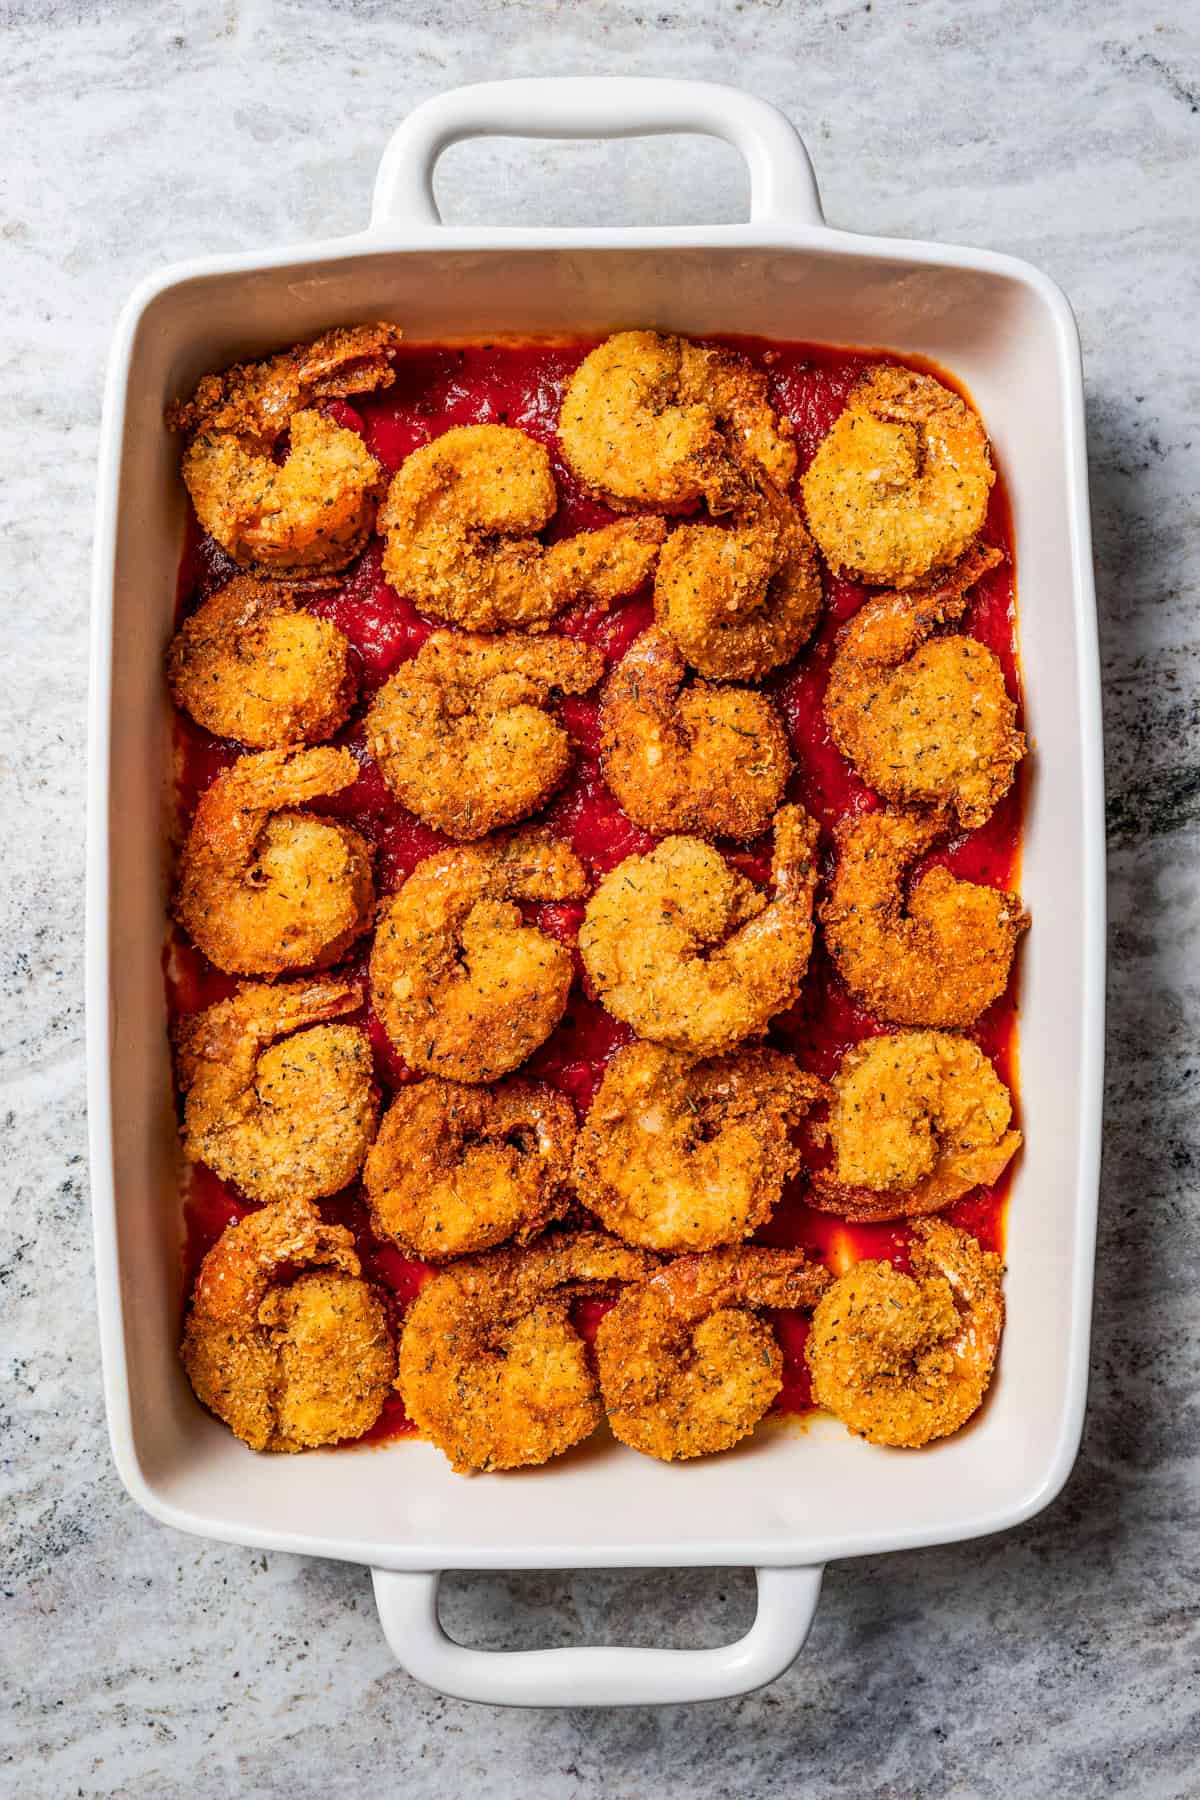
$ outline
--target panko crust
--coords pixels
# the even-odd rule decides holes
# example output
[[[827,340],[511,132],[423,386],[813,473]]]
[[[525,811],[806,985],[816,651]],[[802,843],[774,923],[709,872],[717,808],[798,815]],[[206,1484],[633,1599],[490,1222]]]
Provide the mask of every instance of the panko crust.
[[[995,479],[986,433],[978,416],[962,398],[933,377],[902,366],[877,365],[865,371],[851,392],[846,406],[818,448],[802,482],[808,525],[831,568],[875,585],[909,587],[935,569],[951,564],[973,544],[984,524],[990,491]]]
[[[837,829],[838,861],[821,914],[826,944],[845,983],[877,1016],[893,1024],[962,1027],[972,1024],[1005,990],[1018,941],[1030,922],[1017,894],[957,879],[945,867],[934,866],[905,888],[908,867],[947,833],[947,822],[940,816],[881,810],[849,817]]]
[[[397,798],[426,823],[461,841],[473,840],[528,816],[546,801],[562,781],[572,762],[571,741],[552,710],[557,695],[584,693],[599,681],[605,668],[602,652],[564,636],[530,638],[514,633],[492,636],[438,631],[381,687],[366,717],[369,749]]]
[[[781,801],[792,764],[780,714],[766,697],[751,689],[688,680],[684,658],[664,634],[650,629],[635,641],[610,676],[604,691],[601,719],[603,768],[606,781],[625,813],[643,828],[660,835],[676,833],[750,838],[766,828]]]
[[[580,1199],[612,1231],[630,1243],[661,1251],[706,1250],[747,1237],[770,1217],[786,1179],[800,1167],[802,1158],[789,1133],[825,1089],[786,1055],[760,1047],[706,1060],[638,1041],[618,1050],[608,1065],[578,1138],[573,1177]]]
[[[177,631],[168,652],[167,675],[173,701],[206,730],[258,750],[316,743],[328,738],[346,721],[356,697],[358,683],[348,640],[336,626],[304,609],[304,588],[240,575],[205,600]]]

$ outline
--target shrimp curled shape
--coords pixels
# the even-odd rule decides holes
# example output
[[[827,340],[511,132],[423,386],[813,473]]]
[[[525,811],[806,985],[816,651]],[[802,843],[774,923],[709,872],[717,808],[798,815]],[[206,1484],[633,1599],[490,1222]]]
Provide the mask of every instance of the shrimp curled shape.
[[[755,836],[768,824],[782,798],[792,763],[783,726],[771,701],[754,690],[696,681],[686,686],[686,663],[668,637],[653,629],[642,634],[628,650],[606,684],[601,718],[603,768],[607,783],[628,817],[653,833],[686,832],[744,838]]]
[[[530,815],[550,796],[568,770],[572,756],[569,736],[549,709],[555,693],[582,693],[596,684],[604,670],[602,652],[562,635],[531,638],[516,633],[492,636],[437,631],[426,642],[415,659],[403,665],[379,691],[367,716],[370,750],[399,800],[428,824],[459,840],[471,840]]]
[[[803,1251],[738,1246],[680,1258],[639,1287],[627,1289],[599,1325],[595,1347],[602,1397],[613,1434],[636,1451],[668,1461],[725,1451],[752,1431],[782,1387],[782,1355],[770,1324],[756,1315],[756,1309],[812,1307],[826,1288],[830,1274]]]
[[[612,336],[587,355],[566,386],[559,419],[560,443],[567,463],[585,485],[619,511],[637,507],[691,508],[703,499],[712,513],[728,512],[746,498],[756,469],[785,487],[795,472],[796,456],[789,423],[770,407],[767,377],[734,351],[698,346],[683,338],[646,331],[625,331]]]
[[[788,1134],[824,1089],[789,1057],[770,1049],[749,1049],[698,1062],[688,1054],[637,1041],[619,1050],[609,1063],[578,1140],[573,1177],[581,1200],[607,1227],[630,1243],[662,1251],[706,1250],[747,1237],[770,1217],[785,1181],[800,1165],[800,1155]]]
[[[324,1223],[313,1204],[295,1197],[273,1203],[228,1226],[200,1266],[180,1352],[196,1397],[254,1450],[293,1452],[360,1436],[376,1422],[394,1380],[396,1360],[388,1314],[382,1294],[364,1280],[349,1229]]]
[[[188,1159],[204,1163],[255,1201],[268,1202],[293,1196],[307,1201],[336,1193],[357,1175],[374,1134],[377,1114],[370,1045],[366,1033],[353,1025],[326,1023],[361,1007],[360,989],[346,982],[320,978],[277,984],[245,984],[234,997],[181,1020],[177,1033],[177,1065],[185,1100],[183,1148]]]
[[[920,875],[904,894],[906,869],[947,832],[944,817],[880,810],[850,818],[837,828],[838,862],[821,914],[826,944],[847,986],[881,1018],[895,1024],[961,1027],[971,1024],[1005,989],[1018,941],[1030,922],[1016,894],[958,879],[939,865]]]
[[[909,587],[938,567],[953,563],[974,541],[983,525],[994,478],[986,433],[978,415],[957,395],[933,377],[901,366],[881,365],[866,371],[851,391],[846,407],[821,443],[802,481],[809,527],[831,567],[877,585]]]
[[[992,1376],[1004,1320],[1001,1259],[982,1249],[977,1240],[937,1218],[914,1223],[910,1274],[901,1273],[890,1262],[859,1261],[834,1283],[817,1306],[806,1348],[815,1402],[833,1413],[855,1433],[877,1444],[915,1448],[958,1431],[981,1405]]]
[[[527,830],[508,837],[440,852],[421,862],[381,914],[370,964],[373,1003],[391,1039],[412,1070],[467,1082],[487,1082],[516,1069],[549,1035],[564,1012],[573,972],[572,950],[524,921],[518,901],[557,901],[581,898],[586,886],[585,869],[567,845],[543,833]]]
[[[792,658],[811,637],[821,610],[822,592],[817,552],[796,509],[771,483],[761,480],[727,525],[691,523],[677,527],[663,548],[655,581],[654,600],[657,625],[675,641],[690,665],[712,679],[756,680]]]
[[[168,654],[168,680],[174,702],[208,731],[257,750],[326,740],[347,719],[358,685],[347,638],[331,623],[304,609],[300,587],[241,575],[205,600],[176,633]]]
[[[365,1165],[364,1183],[377,1233],[414,1255],[433,1262],[489,1249],[510,1239],[525,1244],[565,1211],[570,1201],[569,1173],[576,1132],[574,1109],[565,1097],[543,1083],[513,1079],[485,1089],[432,1078],[399,1089]]]
[[[356,433],[339,425],[314,403],[389,386],[395,378],[388,354],[402,335],[395,325],[377,324],[338,329],[262,362],[239,365],[202,379],[190,401],[168,409],[168,425],[188,435],[182,473],[201,525],[240,566],[271,575],[333,572],[345,567],[362,548],[372,529],[386,474]],[[277,463],[273,454],[286,431],[289,435],[286,457]]]
[[[425,1283],[409,1311],[400,1344],[398,1385],[408,1414],[459,1471],[508,1469],[544,1463],[589,1436],[603,1418],[598,1389],[584,1343],[568,1318],[572,1300],[619,1283],[643,1281],[658,1261],[595,1231],[546,1238],[524,1249],[502,1249],[452,1264]]]
[[[629,857],[604,877],[589,901],[578,938],[585,969],[606,1009],[645,1039],[704,1056],[729,1050],[745,1037],[758,1034],[798,997],[812,947],[817,827],[801,807],[787,805],[775,814],[770,900],[709,845],[693,837],[668,837],[647,855]]]
[[[908,1217],[940,1211],[976,1187],[996,1182],[1021,1144],[1021,1133],[1011,1128],[1012,1106],[1009,1092],[978,1045],[965,1038],[938,1032],[902,1032],[873,1037],[847,1051],[833,1080],[833,1098],[824,1132],[834,1151],[832,1167],[813,1172],[810,1205],[856,1221]]]
[[[978,547],[966,553],[949,573],[915,588],[881,594],[868,601],[840,632],[823,702],[834,741],[865,782],[894,804],[952,806],[965,829],[982,826],[1010,785],[1026,746],[997,656],[978,640],[962,635],[929,636],[934,627],[962,616],[970,587],[1003,559],[997,550]]]
[[[358,778],[358,765],[349,750],[324,747],[307,750],[279,750],[244,756],[216,778],[201,797],[182,854],[175,915],[210,961],[229,973],[269,975],[334,962],[370,924],[374,903],[370,846],[357,830],[299,809],[305,801],[339,792]]]
[[[379,521],[385,537],[384,571],[388,581],[430,616],[479,632],[542,625],[571,602],[586,598],[605,603],[637,591],[653,570],[665,532],[663,520],[651,517],[614,523],[546,546],[536,534],[549,524],[558,502],[548,451],[523,432],[497,424],[456,427],[410,454],[392,479]]]

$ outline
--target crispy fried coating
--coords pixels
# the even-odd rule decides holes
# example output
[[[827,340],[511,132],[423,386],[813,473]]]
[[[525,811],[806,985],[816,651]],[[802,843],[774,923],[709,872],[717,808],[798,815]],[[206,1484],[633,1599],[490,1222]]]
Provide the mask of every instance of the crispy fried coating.
[[[397,1384],[411,1419],[446,1454],[456,1471],[509,1469],[544,1463],[590,1435],[603,1415],[585,1345],[567,1316],[573,1299],[618,1283],[640,1281],[652,1272],[658,1260],[595,1231],[551,1236],[523,1249],[502,1249],[451,1264],[426,1283],[409,1310],[401,1340]]]
[[[678,526],[664,545],[656,575],[654,598],[656,620],[695,669],[713,679],[756,680],[793,658],[811,636],[821,611],[822,592],[817,553],[797,510],[773,484],[761,479],[727,525],[697,523]]]
[[[665,532],[664,522],[652,517],[623,521],[545,546],[537,535],[549,524],[558,502],[548,451],[525,433],[498,424],[456,427],[410,454],[393,478],[378,522],[385,536],[384,571],[389,582],[428,615],[478,632],[541,626],[572,601],[586,598],[606,603],[637,590],[652,573]]]
[[[789,1057],[773,1050],[756,1048],[698,1062],[688,1054],[637,1041],[617,1051],[606,1070],[579,1137],[573,1176],[580,1199],[609,1229],[630,1243],[662,1251],[706,1250],[746,1238],[770,1217],[786,1178],[800,1166],[800,1154],[790,1141],[789,1128],[801,1119],[824,1088]]]
[[[936,626],[961,617],[970,587],[1003,558],[998,550],[979,546],[965,553],[953,569],[914,588],[881,594],[868,601],[840,632],[823,704],[834,741],[865,782],[895,804],[951,806],[966,830],[982,825],[1009,787],[1026,747],[997,657],[986,646],[966,635],[929,636]]]
[[[935,569],[953,563],[975,540],[983,525],[994,478],[986,433],[978,416],[960,397],[931,376],[900,366],[878,365],[866,371],[851,392],[846,407],[821,444],[802,481],[808,525],[830,565],[870,583],[900,588],[913,585]]]
[[[370,534],[386,475],[357,434],[338,425],[313,403],[388,386],[395,376],[387,353],[402,337],[396,326],[378,324],[332,330],[314,341],[260,362],[241,364],[201,380],[190,401],[174,405],[166,415],[169,426],[188,435],[182,473],[201,525],[240,566],[271,575],[336,572],[354,558]],[[287,455],[278,463],[273,454],[285,431],[289,433]]]
[[[634,1449],[665,1461],[713,1454],[729,1448],[752,1431],[782,1387],[782,1356],[769,1323],[755,1315],[758,1307],[812,1307],[829,1283],[829,1273],[800,1250],[736,1247],[678,1259],[641,1286],[627,1289],[599,1326],[595,1348],[604,1407],[614,1435]]]
[[[241,575],[209,597],[183,624],[171,642],[167,662],[168,682],[174,703],[210,732],[259,750],[320,741],[332,735],[349,715],[358,687],[347,638],[333,624],[304,610],[302,588]]]
[[[790,423],[771,408],[767,378],[744,358],[729,350],[700,347],[683,338],[646,331],[617,332],[587,355],[566,386],[559,421],[560,443],[567,463],[582,482],[616,509],[663,506],[678,510],[705,501],[712,513],[728,512],[746,500],[757,470],[785,488],[795,472],[796,458]]]
[[[555,694],[587,692],[604,673],[602,652],[566,636],[527,637],[517,633],[489,636],[442,631],[430,636],[415,659],[403,665],[377,694],[366,719],[371,752],[400,801],[429,824],[459,840],[472,840],[530,815],[551,795],[570,767],[572,753],[568,735],[549,709]]]
[[[400,1089],[387,1113],[365,1166],[364,1183],[377,1233],[424,1260],[438,1261],[490,1249],[510,1239],[525,1244],[563,1214],[570,1201],[569,1173],[576,1134],[575,1113],[568,1099],[544,1083],[511,1079],[486,1088],[433,1078]]]
[[[324,1224],[312,1203],[295,1198],[277,1201],[228,1226],[203,1261],[195,1286],[181,1346],[181,1357],[196,1396],[254,1450],[293,1452],[362,1435],[377,1419],[394,1379],[396,1361],[386,1306],[378,1291],[360,1278],[360,1264],[348,1229]]]
[[[217,777],[200,799],[182,854],[174,914],[209,960],[228,973],[269,975],[333,963],[370,924],[374,905],[370,844],[352,827],[298,809],[304,802],[341,791],[358,777],[358,765],[349,750],[323,747],[307,750],[277,750],[244,756]]]
[[[981,1184],[996,1182],[1022,1142],[1020,1131],[1011,1129],[1012,1106],[1009,1092],[982,1051],[968,1039],[937,1031],[888,1033],[865,1041],[846,1052],[833,1081],[833,1098],[824,1134],[835,1152],[831,1168],[814,1172],[809,1204],[853,1220],[883,1220],[938,1212]]]
[[[944,817],[893,811],[878,811],[849,817],[837,828],[838,862],[821,915],[826,944],[847,986],[881,1018],[895,1024],[959,1027],[971,1024],[1004,991],[1018,941],[1030,922],[1016,894],[958,879],[940,865],[926,871],[904,892],[908,867],[947,832]]]
[[[910,1276],[887,1262],[859,1261],[829,1289],[816,1308],[806,1350],[815,1401],[841,1418],[851,1431],[877,1444],[916,1448],[958,1431],[980,1407],[991,1379],[1004,1321],[1001,1261],[969,1235],[936,1218],[914,1223]]]
[[[244,984],[236,996],[181,1020],[176,1032],[177,1068],[185,1096],[183,1151],[190,1160],[204,1162],[223,1180],[234,1182],[250,1199],[266,1202],[292,1197],[310,1200],[338,1192],[357,1175],[375,1131],[377,1108],[368,1035],[358,1027],[326,1023],[362,1006],[358,987],[327,977],[277,984]]]
[[[603,878],[588,904],[578,940],[585,968],[605,1008],[648,1040],[702,1055],[718,1054],[763,1031],[798,995],[811,951],[817,827],[801,807],[788,805],[776,812],[770,900],[708,844],[694,837],[668,837],[647,855],[627,858]]]
[[[529,829],[508,836],[440,852],[420,863],[381,913],[370,964],[373,1001],[389,1035],[411,1069],[465,1082],[486,1082],[513,1071],[547,1038],[563,1014],[573,974],[572,950],[524,921],[518,902],[580,899],[587,888],[585,870],[569,846],[545,833]]]
[[[767,826],[782,798],[791,766],[786,734],[776,709],[764,695],[750,689],[687,680],[685,661],[669,638],[651,628],[634,642],[610,677],[605,690],[601,719],[603,768],[606,781],[625,813],[643,828],[658,834],[676,832],[751,838]]]

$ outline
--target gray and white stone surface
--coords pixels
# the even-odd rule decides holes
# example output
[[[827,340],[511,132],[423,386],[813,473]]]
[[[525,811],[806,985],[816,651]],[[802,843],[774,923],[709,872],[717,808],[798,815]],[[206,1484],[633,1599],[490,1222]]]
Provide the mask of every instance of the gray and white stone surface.
[[[1200,1094],[1200,544],[1198,540],[1197,197],[1200,192],[1200,14],[1185,0],[928,0],[708,0],[644,10],[631,0],[199,0],[191,5],[12,0],[0,10],[0,260],[8,319],[0,355],[0,638],[0,1071],[6,1194],[0,1213],[1,1793],[23,1796],[433,1796],[784,1797],[849,1800],[1124,1796],[1179,1800],[1200,1793],[1197,1602]],[[731,80],[781,103],[806,132],[832,222],[997,247],[1042,264],[1072,296],[1083,331],[1106,696],[1112,927],[1105,1170],[1090,1414],[1079,1464],[1062,1498],[1029,1526],[981,1543],[834,1567],[806,1655],[769,1690],[733,1703],[629,1712],[507,1712],[447,1702],[398,1674],[383,1643],[363,1570],[205,1544],[157,1527],[125,1496],[108,1458],[97,1361],[84,1143],[81,958],[87,568],[102,369],[115,312],[133,282],[170,259],[357,228],[387,132],[414,102],[459,82],[506,75],[602,70]],[[646,222],[737,218],[745,196],[734,157],[713,146],[664,142],[615,147],[459,147],[444,160],[439,191],[452,220]],[[477,1643],[719,1641],[745,1628],[753,1603],[747,1574],[475,1576],[448,1583],[447,1624]]]

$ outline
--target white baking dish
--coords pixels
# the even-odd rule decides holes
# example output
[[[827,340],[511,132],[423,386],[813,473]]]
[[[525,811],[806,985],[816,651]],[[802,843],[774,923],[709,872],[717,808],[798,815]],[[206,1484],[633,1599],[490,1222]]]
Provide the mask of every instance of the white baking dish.
[[[385,1630],[399,1660],[415,1676],[456,1696],[517,1703],[611,1704],[720,1697],[772,1680],[804,1643],[827,1559],[973,1537],[1027,1519],[1057,1494],[1075,1458],[1085,1399],[1100,1130],[1103,979],[1102,756],[1078,335],[1063,294],[1030,265],[982,251],[862,238],[825,227],[805,148],[781,114],[733,89],[663,81],[572,79],[492,84],[454,92],[417,109],[383,156],[369,229],[351,239],[178,266],[141,285],[123,312],[112,353],[101,444],[91,699],[88,974],[92,1168],[101,1335],[113,1454],[130,1493],[158,1520],[217,1539],[359,1561],[372,1567]],[[1023,959],[1021,1082],[1027,1143],[1012,1195],[1008,1248],[1010,1325],[989,1404],[969,1430],[918,1455],[869,1447],[831,1420],[764,1430],[735,1454],[674,1468],[600,1442],[545,1470],[464,1480],[427,1444],[279,1459],[253,1455],[196,1405],[178,1364],[180,1207],[162,976],[170,742],[160,658],[170,630],[183,517],[177,445],[162,428],[163,406],[206,370],[349,321],[394,318],[415,338],[498,332],[596,331],[637,324],[885,347],[934,357],[967,382],[985,418],[1012,497],[1019,568],[1022,650],[1034,759],[1022,886],[1035,922]],[[442,228],[432,199],[431,168],[445,145],[471,135],[606,137],[670,131],[708,132],[736,144],[751,168],[751,223],[733,228],[543,231]],[[700,1652],[605,1648],[488,1655],[452,1644],[437,1624],[437,1571],[449,1568],[755,1564],[759,1617],[739,1644]]]

